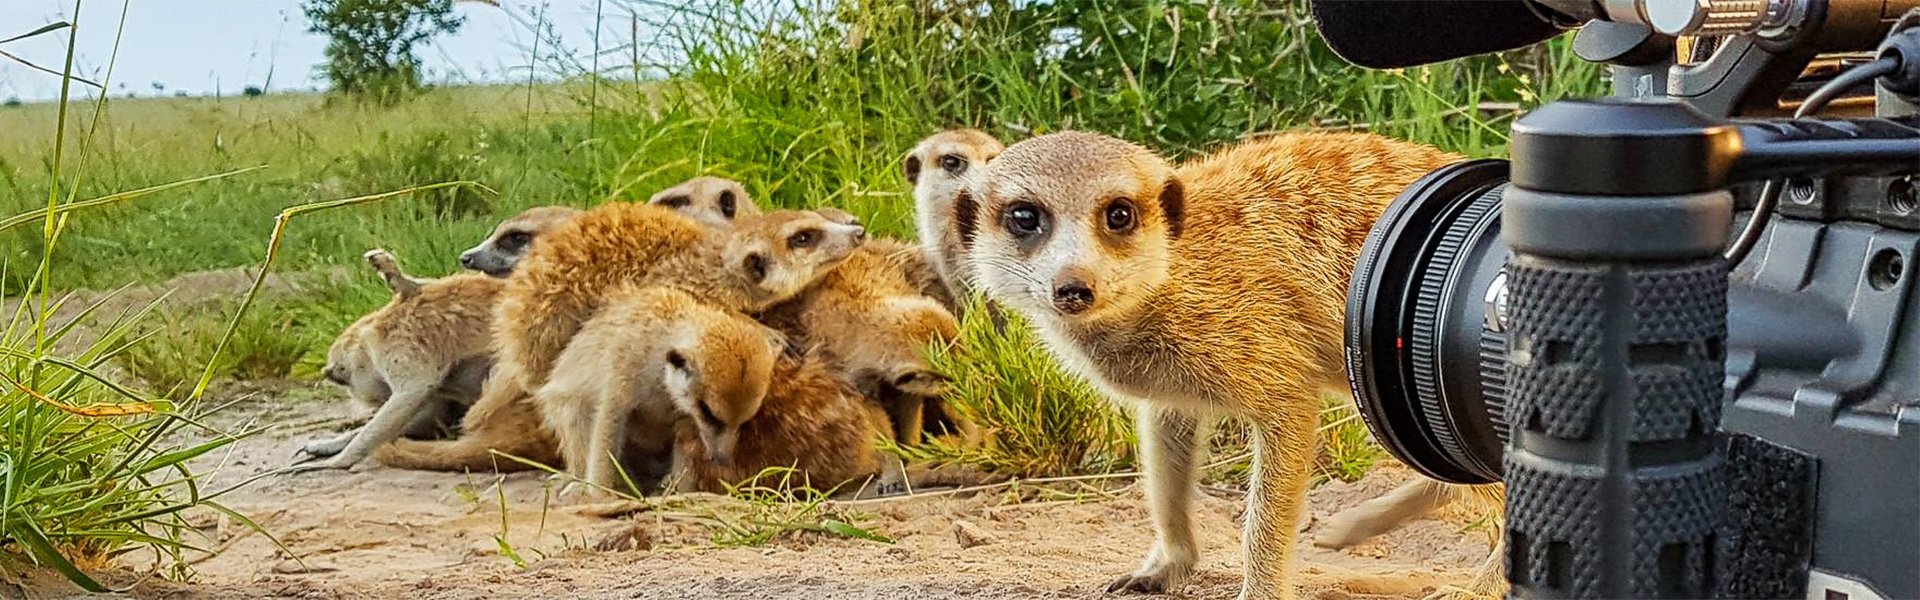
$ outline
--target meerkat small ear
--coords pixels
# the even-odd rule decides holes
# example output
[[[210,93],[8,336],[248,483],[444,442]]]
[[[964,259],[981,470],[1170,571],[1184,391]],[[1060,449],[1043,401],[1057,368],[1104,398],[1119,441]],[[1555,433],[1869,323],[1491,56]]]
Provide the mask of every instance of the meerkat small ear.
[[[910,185],[917,185],[917,181],[922,167],[921,160],[918,156],[909,156],[905,161],[903,167],[905,176]]]
[[[1159,202],[1161,213],[1166,222],[1170,238],[1179,238],[1182,232],[1184,223],[1184,186],[1177,178],[1169,178],[1159,195]]]
[[[687,371],[687,363],[683,355],[674,350],[670,350],[666,356],[666,362],[672,368],[683,371]]]
[[[952,206],[952,227],[956,227],[962,250],[970,250],[972,246],[977,230],[978,206],[970,191],[963,188],[958,193]]]
[[[691,204],[691,196],[680,194],[660,198],[651,202],[668,208],[678,209],[686,207]]]

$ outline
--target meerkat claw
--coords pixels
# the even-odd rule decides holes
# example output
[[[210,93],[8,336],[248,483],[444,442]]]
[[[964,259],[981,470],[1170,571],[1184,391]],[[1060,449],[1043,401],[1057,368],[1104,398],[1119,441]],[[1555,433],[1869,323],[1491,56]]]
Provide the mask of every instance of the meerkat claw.
[[[1166,592],[1170,588],[1168,578],[1165,574],[1139,575],[1135,574],[1122,577],[1111,583],[1106,590],[1106,594],[1127,593],[1147,593],[1154,594]]]

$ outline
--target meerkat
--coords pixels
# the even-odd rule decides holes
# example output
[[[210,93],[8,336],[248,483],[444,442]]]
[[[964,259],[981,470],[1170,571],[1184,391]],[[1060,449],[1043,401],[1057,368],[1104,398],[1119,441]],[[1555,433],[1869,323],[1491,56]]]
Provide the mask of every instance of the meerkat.
[[[554,361],[611,292],[627,286],[665,285],[677,288],[721,309],[752,313],[792,297],[843,261],[866,238],[864,228],[833,222],[813,211],[774,211],[741,218],[732,229],[715,230],[665,207],[625,203],[599,206],[543,237],[508,280],[492,321],[497,354],[494,369],[477,402],[462,421],[460,440],[393,443],[375,456],[387,466],[427,470],[526,469],[520,461],[495,461],[494,453],[511,454],[534,462],[551,463],[559,459],[558,442],[546,427],[530,393],[546,383]]]
[[[1450,504],[1461,504],[1474,513],[1491,517],[1492,551],[1475,571],[1472,581],[1464,589],[1469,597],[1501,597],[1505,595],[1503,572],[1504,539],[1500,536],[1504,522],[1505,489],[1503,484],[1467,485],[1449,484],[1423,477],[1417,477],[1386,494],[1335,514],[1316,530],[1313,542],[1318,548],[1345,549],[1392,530],[1408,521],[1431,513]]]
[[[969,266],[985,294],[1028,319],[1060,363],[1114,397],[1136,403],[1141,454],[1156,541],[1140,568],[1110,584],[1109,591],[1163,592],[1189,579],[1199,555],[1190,516],[1203,415],[1239,416],[1251,425],[1255,450],[1243,546],[1246,557],[1241,599],[1293,598],[1292,553],[1313,458],[1321,389],[1345,389],[1341,339],[1346,288],[1360,245],[1384,207],[1415,178],[1459,158],[1430,147],[1364,134],[1304,133],[1257,139],[1174,167],[1155,152],[1099,133],[1062,132],[1021,141],[990,162],[981,187],[979,226],[969,252]]]
[[[903,171],[915,198],[917,234],[926,262],[931,266],[952,300],[949,309],[959,314],[971,293],[964,268],[965,248],[969,245],[977,227],[978,202],[973,190],[985,165],[1006,149],[1002,143],[990,135],[974,129],[959,129],[940,132],[922,140],[912,149],[903,163]]]
[[[466,269],[478,271],[497,277],[507,277],[529,250],[537,238],[577,217],[582,211],[576,208],[564,206],[541,206],[528,209],[502,222],[488,237],[475,247],[465,251],[459,257],[461,265]]]
[[[702,223],[716,227],[730,227],[738,218],[758,215],[763,211],[747,194],[742,184],[729,179],[707,176],[694,178],[650,196],[648,203],[676,210]]]
[[[899,444],[918,445],[928,427],[926,418],[929,407],[945,421],[944,427],[959,429],[941,400],[947,382],[926,363],[922,353],[929,344],[951,344],[959,337],[958,321],[940,302],[922,293],[902,264],[921,259],[914,247],[894,240],[872,239],[853,252],[846,260],[801,295],[764,313],[761,319],[790,336],[799,345],[817,353],[857,389],[884,406]]]
[[[741,438],[741,425],[758,413],[772,377],[776,357],[785,350],[785,338],[749,318],[701,304],[686,292],[666,287],[626,288],[612,292],[598,312],[581,328],[555,362],[555,376],[533,394],[547,427],[556,434],[568,473],[600,492],[615,491],[623,478],[617,469],[623,455],[670,457],[676,420],[690,419],[713,458],[724,464]]]
[[[309,468],[349,468],[363,460],[378,447],[410,434],[418,436],[435,429],[449,417],[475,402],[492,364],[489,327],[493,310],[505,281],[476,274],[424,280],[413,278],[401,271],[390,253],[377,249],[364,255],[370,266],[380,273],[395,294],[388,305],[352,323],[329,349],[328,363],[324,370],[327,379],[348,388],[351,396],[374,413],[365,425],[333,438],[311,442],[301,449]]]

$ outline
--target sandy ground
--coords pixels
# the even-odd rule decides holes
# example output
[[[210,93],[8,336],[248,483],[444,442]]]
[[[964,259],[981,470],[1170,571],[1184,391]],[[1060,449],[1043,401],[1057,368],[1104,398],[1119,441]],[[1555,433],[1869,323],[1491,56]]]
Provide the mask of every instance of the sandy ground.
[[[942,600],[960,598],[1096,598],[1109,580],[1133,568],[1152,541],[1138,486],[1125,479],[1102,493],[1051,496],[1032,489],[899,499],[851,506],[863,526],[894,539],[891,544],[813,533],[786,536],[760,547],[713,548],[707,527],[659,511],[606,519],[589,513],[597,506],[549,502],[546,474],[472,475],[403,471],[368,465],[354,470],[269,476],[225,498],[225,504],[255,519],[287,549],[242,524],[208,511],[189,518],[204,537],[192,541],[215,552],[190,555],[196,577],[184,584],[123,573],[109,579],[133,588],[124,596],[144,598],[815,598]],[[1442,586],[1461,585],[1487,550],[1486,537],[1454,516],[1449,520],[1421,520],[1361,547],[1332,552],[1301,543],[1301,579],[1308,598],[1418,598]],[[1205,547],[1199,574],[1178,596],[1193,598],[1232,598],[1237,591],[1239,498],[1229,491],[1216,490],[1200,495],[1198,525]],[[204,457],[196,467],[208,478],[202,489],[213,489],[285,466],[303,440],[329,432],[287,425],[238,443],[226,454]],[[327,394],[258,393],[214,419],[223,426],[312,423],[344,415],[343,400],[285,400]],[[1335,511],[1384,492],[1409,475],[1400,468],[1386,468],[1358,483],[1331,482],[1312,491],[1313,526]],[[31,598],[76,596],[71,587],[42,577],[25,589]],[[500,549],[503,536],[527,566],[516,566]]]

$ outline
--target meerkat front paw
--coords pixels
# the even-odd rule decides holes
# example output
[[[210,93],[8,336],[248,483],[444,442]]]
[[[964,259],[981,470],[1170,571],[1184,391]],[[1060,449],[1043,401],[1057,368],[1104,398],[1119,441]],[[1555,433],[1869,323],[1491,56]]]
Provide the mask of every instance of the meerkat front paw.
[[[1107,587],[1107,593],[1145,593],[1160,594],[1178,589],[1193,573],[1194,559],[1172,557],[1160,548],[1156,548],[1141,567],[1131,574],[1116,580]]]

